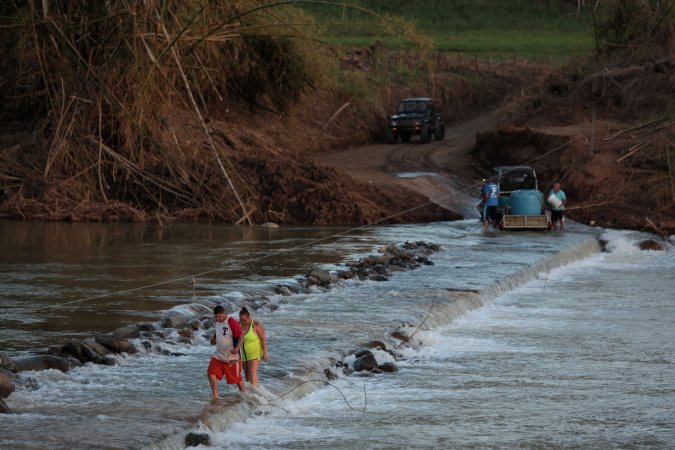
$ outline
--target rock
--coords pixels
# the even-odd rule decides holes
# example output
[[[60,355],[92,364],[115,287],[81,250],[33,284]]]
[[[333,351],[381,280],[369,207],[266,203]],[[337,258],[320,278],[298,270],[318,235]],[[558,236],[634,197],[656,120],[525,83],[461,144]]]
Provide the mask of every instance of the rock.
[[[185,443],[186,447],[195,447],[201,445],[207,446],[211,446],[211,439],[209,435],[204,433],[197,433],[191,432],[185,436]]]
[[[285,296],[289,296],[293,294],[293,293],[288,286],[283,285],[279,285],[274,288],[274,292],[277,294]]]
[[[386,345],[381,341],[379,341],[375,340],[363,345],[363,347],[366,347],[372,349],[379,349],[383,351],[387,351]]]
[[[608,240],[603,239],[599,239],[598,242],[602,252],[608,252],[608,250],[607,246],[609,242]]]
[[[106,348],[98,343],[93,339],[89,338],[88,338],[81,342],[84,344],[90,349],[95,352],[98,356],[107,356],[111,354],[111,352]]]
[[[2,414],[11,413],[11,411],[4,401],[5,400],[0,399],[0,414]]]
[[[377,368],[383,372],[387,373],[391,373],[398,372],[399,370],[395,363],[389,362],[388,362],[381,365],[378,365]]]
[[[371,353],[356,359],[353,365],[355,371],[359,372],[364,371],[369,371],[373,369],[377,366],[377,362],[375,358]]]
[[[66,372],[70,369],[71,365],[65,358],[51,355],[37,355],[33,356],[29,356],[13,358],[12,361],[17,372],[30,371],[39,371],[43,370],[54,369]]]
[[[137,327],[140,332],[150,332],[156,330],[156,326],[152,323],[146,322],[142,323],[138,323]]]
[[[17,371],[14,366],[12,360],[7,352],[0,352],[0,369],[4,369],[10,372],[15,372]]]
[[[145,340],[141,342],[141,344],[147,351],[151,350],[152,346],[151,342]]]
[[[269,310],[271,311],[275,311],[279,309],[279,305],[273,303],[269,303],[271,304],[266,305]]]
[[[348,271],[340,271],[337,273],[337,277],[340,279],[348,280],[353,278],[353,276],[352,272]]]
[[[371,270],[376,273],[382,275],[387,275],[387,269],[382,265],[375,265]]]
[[[349,367],[346,366],[342,368],[344,369],[342,370],[344,375],[348,376],[354,373],[354,370]]]
[[[258,226],[261,228],[279,228],[279,225],[275,223],[271,222],[267,222],[260,225]]]
[[[330,368],[326,368],[324,371],[324,373],[326,376],[328,380],[333,380],[338,379],[338,375],[333,372]]]
[[[0,369],[0,399],[8,397],[11,393],[15,391],[15,387],[13,382],[13,378],[14,378],[12,373],[4,369]]]
[[[191,339],[194,338],[194,330],[191,328],[184,328],[180,330],[179,330],[178,334],[183,338],[187,339],[189,343]]]
[[[111,335],[100,335],[95,338],[96,342],[109,350],[113,353],[126,353],[131,354],[136,353],[136,348],[129,341],[125,339],[121,339]]]
[[[357,359],[367,355],[371,355],[372,357],[373,353],[369,350],[362,350],[360,351],[354,353],[354,354]]]
[[[129,325],[115,329],[112,333],[115,337],[123,339],[132,339],[140,337],[140,328],[136,325]]]
[[[189,327],[196,331],[201,329],[202,323],[198,320],[200,319],[194,319],[189,322]]]
[[[641,242],[640,241],[639,247],[641,250],[660,251],[664,251],[665,247],[662,243],[657,241],[653,239],[648,239]]]
[[[399,340],[403,342],[409,342],[410,339],[409,336],[408,336],[404,334],[399,331],[395,331],[391,333],[391,335],[392,337]]]
[[[383,372],[382,370],[376,367],[371,370],[370,371],[371,374],[382,374]]]
[[[372,281],[382,282],[387,281],[388,281],[388,278],[386,276],[378,274],[373,274],[369,276],[368,275],[368,279]]]
[[[325,270],[317,269],[312,269],[306,276],[308,285],[318,285],[324,287],[329,287],[331,282],[331,278],[329,272]]]
[[[166,316],[162,319],[161,324],[162,328],[174,328],[178,329],[186,326],[187,322],[186,318],[184,316],[176,314],[171,314]]]
[[[99,356],[94,362],[97,364],[112,366],[116,364],[117,362],[113,357],[107,356]]]
[[[61,348],[61,355],[70,355],[79,361],[83,363],[95,361],[99,356],[98,354],[82,342],[72,340],[65,343]]]

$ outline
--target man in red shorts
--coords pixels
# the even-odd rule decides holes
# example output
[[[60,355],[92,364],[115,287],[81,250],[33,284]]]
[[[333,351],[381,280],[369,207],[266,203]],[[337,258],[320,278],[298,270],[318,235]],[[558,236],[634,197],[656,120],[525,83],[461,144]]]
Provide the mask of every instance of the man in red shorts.
[[[215,333],[211,340],[211,345],[216,345],[216,349],[210,361],[207,372],[214,398],[219,398],[218,381],[225,377],[227,384],[236,384],[240,392],[244,392],[244,385],[242,375],[242,365],[239,354],[239,351],[243,343],[243,335],[241,327],[236,319],[227,315],[223,307],[219,305],[214,308],[215,321]]]

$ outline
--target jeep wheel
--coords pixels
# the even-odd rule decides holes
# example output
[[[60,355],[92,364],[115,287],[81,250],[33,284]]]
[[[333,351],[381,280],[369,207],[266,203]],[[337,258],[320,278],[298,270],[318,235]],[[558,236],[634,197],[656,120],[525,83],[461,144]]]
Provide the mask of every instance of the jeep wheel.
[[[430,142],[431,138],[431,130],[429,124],[425,124],[422,128],[420,135],[421,141],[421,143],[426,143]]]
[[[397,138],[398,138],[397,134],[389,128],[387,128],[386,139],[387,139],[387,143],[391,144],[395,144],[397,142]]]
[[[402,132],[400,133],[402,142],[406,142],[404,143],[410,142],[412,135],[412,133],[410,132]]]
[[[445,133],[445,129],[443,124],[441,124],[439,128],[438,126],[434,133],[434,136],[437,141],[441,141],[444,139]]]

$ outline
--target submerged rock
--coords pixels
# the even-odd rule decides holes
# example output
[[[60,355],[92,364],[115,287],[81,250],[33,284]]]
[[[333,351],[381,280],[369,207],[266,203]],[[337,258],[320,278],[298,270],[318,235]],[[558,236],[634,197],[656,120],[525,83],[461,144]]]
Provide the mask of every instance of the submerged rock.
[[[357,359],[367,355],[371,355],[372,357],[373,353],[369,350],[361,350],[354,353],[354,354]]]
[[[16,372],[12,360],[7,352],[0,352],[0,369],[5,369],[11,372]]]
[[[328,380],[333,380],[338,379],[338,375],[333,372],[330,368],[326,368],[325,370],[324,368],[324,373],[326,376]]]
[[[65,358],[51,355],[36,355],[34,356],[29,356],[14,358],[13,357],[12,362],[17,372],[30,371],[39,371],[43,370],[54,369],[66,372],[70,369],[71,365]]]
[[[14,378],[12,373],[4,369],[0,369],[0,399],[8,397],[11,393],[15,391],[15,387],[13,382],[13,378]]]
[[[205,433],[197,433],[191,432],[185,436],[185,443],[186,447],[193,447],[201,445],[211,446],[211,439],[209,435]]]
[[[648,240],[641,241],[639,244],[639,248],[642,250],[660,251],[664,251],[666,249],[665,248],[664,244],[660,242],[653,239],[646,239]]]
[[[11,411],[4,401],[5,400],[0,399],[0,414],[12,413],[11,412]]]
[[[381,372],[390,373],[398,372],[399,370],[395,363],[390,362],[386,362],[386,363],[377,366],[377,367]]]
[[[363,347],[366,347],[372,349],[379,349],[383,351],[387,351],[387,347],[386,346],[382,341],[375,340],[363,345]]]
[[[111,352],[103,346],[98,343],[93,339],[92,338],[88,338],[81,342],[87,346],[87,347],[93,351],[99,356],[107,356],[111,354]]]

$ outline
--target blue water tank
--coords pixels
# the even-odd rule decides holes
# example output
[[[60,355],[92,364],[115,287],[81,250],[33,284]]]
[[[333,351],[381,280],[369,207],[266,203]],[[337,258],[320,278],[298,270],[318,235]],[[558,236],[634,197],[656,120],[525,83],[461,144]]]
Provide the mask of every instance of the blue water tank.
[[[516,190],[511,193],[511,215],[527,215],[531,216],[536,215],[540,215],[542,211],[542,206],[543,196],[541,192],[534,190]]]

